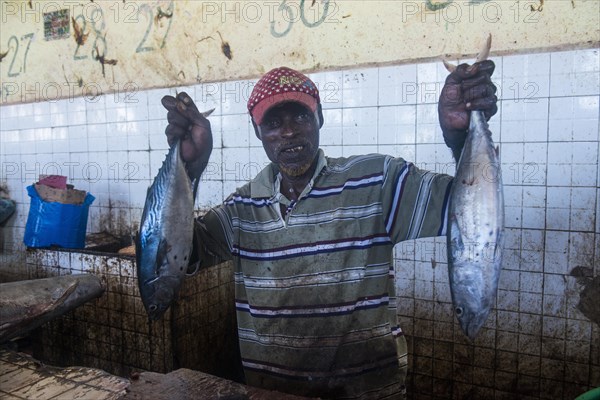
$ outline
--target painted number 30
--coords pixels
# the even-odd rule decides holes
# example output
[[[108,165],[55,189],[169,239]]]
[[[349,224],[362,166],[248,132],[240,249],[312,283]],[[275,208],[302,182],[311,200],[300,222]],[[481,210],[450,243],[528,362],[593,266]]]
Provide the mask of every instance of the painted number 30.
[[[322,24],[325,20],[329,12],[330,0],[325,0],[321,3],[319,7],[312,8],[315,4],[314,0],[310,0],[313,2],[309,7],[310,9],[319,11],[322,6],[322,12],[319,16],[315,15],[311,19],[307,18],[307,13],[305,5],[306,1],[305,0],[301,0],[298,8],[295,6],[291,6],[286,0],[282,0],[281,4],[279,5],[278,9],[287,25],[284,30],[278,31],[276,27],[284,24],[278,24],[274,16],[271,22],[270,30],[272,35],[277,38],[282,37],[288,34],[292,27],[294,22],[297,22],[297,13],[299,8],[299,18],[306,27],[313,28]],[[310,19],[315,20],[311,23]]]

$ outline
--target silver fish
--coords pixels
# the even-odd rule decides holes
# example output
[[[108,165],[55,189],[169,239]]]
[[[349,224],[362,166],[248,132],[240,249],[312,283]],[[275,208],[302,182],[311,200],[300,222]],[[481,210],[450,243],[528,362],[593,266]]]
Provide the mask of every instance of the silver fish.
[[[78,275],[68,275],[46,278],[4,283],[0,283],[0,343],[25,334],[51,320],[65,314],[89,301],[102,295],[105,289],[99,277],[91,274],[82,274]]]
[[[463,150],[458,164],[449,199],[449,207],[447,239],[449,278],[454,312],[464,333],[473,341],[485,322],[495,301],[501,268],[504,222],[503,194],[500,162],[498,151],[494,144],[483,111],[472,111],[470,118],[470,125]],[[489,50],[491,37],[486,44],[488,49],[479,54],[478,61],[485,59]]]
[[[194,220],[193,215],[195,184],[191,182],[186,172],[184,163],[180,155],[180,144],[179,139],[170,149],[163,164],[148,191],[140,225],[140,230],[136,240],[136,263],[139,288],[143,303],[150,319],[157,320],[163,315],[176,298],[186,274],[192,249]]]

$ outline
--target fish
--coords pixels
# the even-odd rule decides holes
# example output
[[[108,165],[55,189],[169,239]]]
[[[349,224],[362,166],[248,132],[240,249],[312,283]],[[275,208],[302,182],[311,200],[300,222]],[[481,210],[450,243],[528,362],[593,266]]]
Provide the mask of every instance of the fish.
[[[470,116],[470,125],[449,195],[449,202],[447,235],[448,271],[453,309],[462,331],[469,339],[474,340],[487,319],[496,299],[502,261],[502,252],[504,236],[504,201],[499,150],[494,144],[491,132],[482,111],[474,110]],[[491,36],[489,36],[485,46],[476,61],[486,60],[491,44]]]
[[[180,153],[180,140],[176,140],[170,149],[152,184],[148,189],[138,234],[135,241],[136,251],[136,266],[138,285],[142,301],[150,320],[159,320],[177,298],[183,282],[188,272],[193,243],[194,222],[193,209],[199,179],[190,180]],[[202,113],[206,118],[213,110]]]
[[[59,317],[93,299],[99,297],[104,293],[105,289],[99,277],[91,274],[78,274],[4,283],[0,283],[0,344],[23,335],[53,319]]]

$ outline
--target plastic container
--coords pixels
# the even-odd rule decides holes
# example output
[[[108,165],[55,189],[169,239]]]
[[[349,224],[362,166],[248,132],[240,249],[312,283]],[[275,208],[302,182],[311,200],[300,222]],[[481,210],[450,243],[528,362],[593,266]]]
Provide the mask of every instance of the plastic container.
[[[33,185],[27,187],[27,192],[31,199],[29,212],[24,235],[24,244],[30,247],[41,247],[58,246],[66,248],[85,248],[85,238],[89,211],[89,207],[96,198],[88,192],[85,196],[82,204],[67,204],[56,202],[45,201],[40,196]]]

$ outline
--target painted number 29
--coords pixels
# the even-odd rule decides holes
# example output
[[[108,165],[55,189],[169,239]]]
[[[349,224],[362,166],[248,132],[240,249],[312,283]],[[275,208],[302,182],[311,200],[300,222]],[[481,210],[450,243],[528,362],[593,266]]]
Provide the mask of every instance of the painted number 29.
[[[136,49],[136,53],[146,52],[156,50],[153,46],[146,45],[146,42],[151,31],[153,26],[153,21],[155,20],[154,13],[150,5],[146,4],[141,4],[138,10],[138,14],[144,14],[148,22],[147,28],[143,37]],[[162,16],[166,16],[168,19],[167,28],[161,41],[160,48],[164,48],[166,41],[167,37],[171,27],[174,7],[174,2],[170,1],[168,8],[163,12],[159,6],[156,11],[156,19],[158,19]]]

